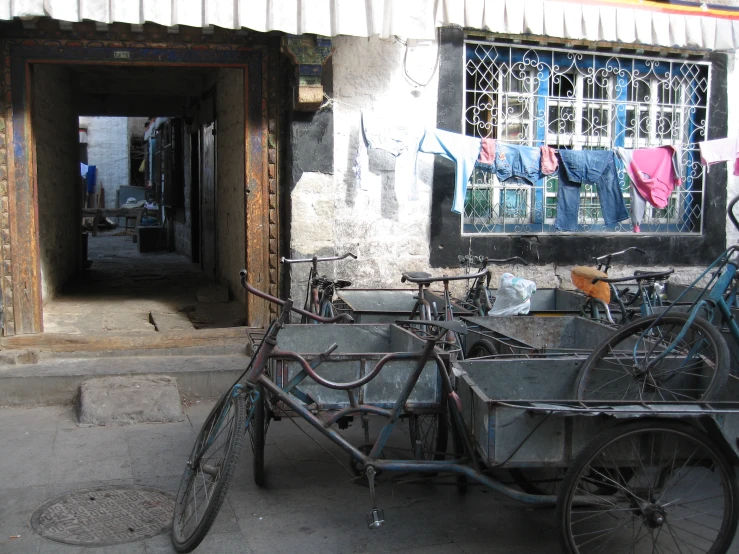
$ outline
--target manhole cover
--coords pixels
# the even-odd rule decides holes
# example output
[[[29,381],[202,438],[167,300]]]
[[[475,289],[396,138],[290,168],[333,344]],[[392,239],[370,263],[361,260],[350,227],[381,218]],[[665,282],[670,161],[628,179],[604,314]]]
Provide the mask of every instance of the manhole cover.
[[[130,542],[154,536],[166,531],[170,528],[174,506],[173,496],[160,490],[146,487],[120,485],[113,487],[103,487],[76,491],[47,502],[35,511],[31,520],[32,528],[43,537],[59,542],[73,545],[94,546],[105,546]]]

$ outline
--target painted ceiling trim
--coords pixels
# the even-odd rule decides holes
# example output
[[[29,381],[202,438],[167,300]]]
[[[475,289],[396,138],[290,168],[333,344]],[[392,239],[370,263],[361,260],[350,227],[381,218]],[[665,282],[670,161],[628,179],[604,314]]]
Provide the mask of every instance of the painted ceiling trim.
[[[46,17],[72,22],[88,20],[104,23],[118,22],[136,24],[151,22],[167,26],[182,25],[196,27],[216,26],[231,29],[245,28],[261,32],[278,31],[297,35],[301,34],[400,37],[416,39],[434,39],[437,27],[453,25],[505,34],[553,37],[567,39],[706,50],[734,50],[739,48],[739,11],[731,7],[692,3],[684,0],[658,1],[646,0],[279,0],[0,0],[0,19]]]

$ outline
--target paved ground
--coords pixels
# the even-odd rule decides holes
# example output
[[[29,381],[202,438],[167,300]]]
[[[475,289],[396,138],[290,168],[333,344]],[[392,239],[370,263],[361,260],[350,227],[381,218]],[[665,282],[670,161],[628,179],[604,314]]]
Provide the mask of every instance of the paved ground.
[[[196,295],[198,290],[212,284],[197,264],[193,264],[184,256],[173,252],[161,251],[140,253],[131,236],[116,236],[116,230],[88,237],[88,259],[92,262],[91,267],[65,286],[63,293],[44,305],[44,328],[46,332],[71,334],[107,332],[121,334],[154,334],[156,330],[149,317],[150,312],[179,319],[185,327],[194,328],[189,319],[196,320],[198,327],[207,326],[226,327],[243,323],[243,307],[236,302],[217,305],[217,310],[209,310],[207,305],[197,304]]]
[[[349,476],[334,459],[286,419],[270,425],[267,448],[267,487],[259,490],[251,479],[251,453],[248,445],[244,448],[238,472],[214,527],[196,553],[315,554],[401,552],[410,554],[509,553],[539,554],[559,551],[553,510],[526,511],[480,489],[474,488],[461,498],[451,486],[383,485],[378,490],[380,507],[384,509],[387,522],[380,530],[368,531],[364,521],[370,506],[368,489],[349,482]],[[211,403],[201,402],[187,409],[187,421],[173,424],[141,424],[124,427],[79,428],[70,407],[0,408],[0,553],[99,553],[129,554],[173,552],[168,534],[141,541],[107,548],[83,548],[67,546],[36,536],[29,524],[32,512],[47,500],[75,490],[113,484],[140,484],[176,492],[182,465]]]

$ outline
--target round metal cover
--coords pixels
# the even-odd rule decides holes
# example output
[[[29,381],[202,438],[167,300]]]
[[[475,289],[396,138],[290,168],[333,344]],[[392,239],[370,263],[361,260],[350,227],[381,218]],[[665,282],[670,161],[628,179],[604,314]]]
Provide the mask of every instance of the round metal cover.
[[[105,546],[132,542],[154,536],[170,530],[174,505],[174,497],[168,493],[153,488],[128,485],[117,486],[80,490],[46,502],[34,512],[31,521],[33,529],[40,535],[48,539],[66,544],[86,546]]]

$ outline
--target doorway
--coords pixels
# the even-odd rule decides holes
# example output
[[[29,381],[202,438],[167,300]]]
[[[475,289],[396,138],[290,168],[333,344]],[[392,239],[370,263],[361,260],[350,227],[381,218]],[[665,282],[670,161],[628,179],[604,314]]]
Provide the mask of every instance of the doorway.
[[[15,220],[17,231],[10,235],[14,252],[29,251],[29,258],[12,266],[12,284],[23,281],[29,285],[30,295],[13,295],[13,315],[16,333],[34,332],[43,329],[44,309],[63,296],[74,276],[71,267],[82,262],[79,211],[60,209],[61,204],[48,193],[60,179],[48,177],[59,167],[78,167],[80,160],[79,141],[74,141],[75,152],[60,156],[52,153],[66,131],[55,134],[45,129],[48,107],[55,104],[66,129],[72,120],[75,138],[79,135],[77,117],[82,114],[150,117],[153,113],[170,118],[180,117],[191,132],[183,136],[183,146],[204,145],[186,162],[191,190],[183,195],[190,207],[181,211],[171,210],[165,215],[170,245],[183,241],[183,229],[190,229],[190,241],[180,256],[198,269],[197,274],[226,287],[230,299],[240,302],[244,319],[251,316],[249,323],[259,325],[264,318],[264,306],[245,306],[243,291],[237,290],[238,270],[246,265],[246,251],[264,251],[264,259],[255,272],[262,281],[267,275],[267,244],[262,233],[249,234],[247,225],[246,176],[266,173],[266,151],[260,150],[256,155],[248,146],[265,131],[265,125],[249,125],[251,140],[247,141],[247,114],[261,112],[261,98],[251,99],[247,93],[247,77],[260,61],[258,56],[237,55],[239,63],[227,63],[229,56],[213,56],[211,63],[186,63],[193,51],[176,52],[179,63],[158,64],[144,63],[92,63],[81,60],[43,60],[30,48],[15,50],[11,65],[22,63],[29,74],[29,92],[22,80],[13,79],[13,114],[21,116],[20,125],[14,125],[15,156],[32,160],[27,173],[16,170],[13,193],[16,211],[31,202],[39,211],[29,210],[25,221]],[[231,99],[227,111],[208,122],[201,120],[198,98],[210,88]],[[215,139],[210,150],[203,132],[216,120],[240,140],[225,156],[216,153]],[[65,203],[80,199],[80,177],[75,170],[71,188],[65,188]],[[231,187],[225,187],[218,181],[223,163],[231,177]],[[204,171],[210,161],[212,179],[207,185]],[[57,239],[50,239],[54,228],[66,229]],[[24,141],[25,124],[33,141]],[[194,237],[201,245],[199,251],[191,242]],[[233,183],[233,175],[241,175],[240,183]],[[154,263],[165,266],[161,255]],[[179,252],[176,245],[166,255]],[[193,208],[193,200],[198,197],[202,200]],[[35,57],[34,63],[25,63],[29,57]],[[66,221],[62,221],[59,212],[65,212]],[[75,83],[88,83],[77,89]],[[53,92],[58,100],[47,97]],[[232,102],[240,96],[243,102]],[[229,239],[218,241],[219,236]]]

